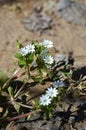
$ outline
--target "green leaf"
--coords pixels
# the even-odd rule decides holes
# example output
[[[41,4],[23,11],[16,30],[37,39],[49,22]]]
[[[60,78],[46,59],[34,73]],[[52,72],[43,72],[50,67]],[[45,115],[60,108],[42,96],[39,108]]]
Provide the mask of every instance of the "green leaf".
[[[22,60],[19,60],[18,63],[19,67],[24,68],[22,67],[26,66],[26,62]]]
[[[17,53],[16,52],[15,56],[17,59],[21,59],[22,58],[21,54]]]
[[[31,55],[28,55],[27,59],[27,63],[31,63],[30,64],[32,63],[34,59],[34,55],[33,54],[29,54]]]
[[[40,54],[42,52],[43,48],[43,47],[38,44],[35,44],[35,48],[36,54]]]
[[[8,91],[2,90],[0,94],[2,94],[0,96],[2,96],[9,98],[9,94],[6,92]],[[1,98],[2,97],[0,97],[0,98]]]
[[[44,64],[44,63],[41,58],[38,57],[36,60],[36,62],[38,66],[38,68],[43,68]]]
[[[7,117],[9,110],[8,112],[8,108],[6,108],[5,112],[4,110],[3,118]]]
[[[10,86],[9,85],[8,91],[11,98],[12,100],[14,96],[14,91],[12,87]]]
[[[28,121],[31,117],[31,115],[28,115],[27,118]]]
[[[23,47],[22,43],[21,45],[18,39],[17,42],[16,46],[18,49]]]
[[[31,43],[33,45],[36,43],[32,40]]]
[[[14,107],[19,114],[20,106],[20,105],[15,102],[14,105]]]
[[[42,77],[37,77],[31,76],[34,81],[36,82],[40,82],[41,84],[42,80]]]
[[[0,71],[0,86],[1,86],[9,79],[6,72],[4,71]]]
[[[37,110],[41,108],[40,107],[39,101],[32,101],[33,106],[33,110]]]

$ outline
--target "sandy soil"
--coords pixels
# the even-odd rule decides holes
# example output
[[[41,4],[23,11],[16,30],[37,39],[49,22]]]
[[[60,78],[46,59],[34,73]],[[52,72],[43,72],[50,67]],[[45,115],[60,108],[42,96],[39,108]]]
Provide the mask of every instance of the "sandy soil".
[[[51,6],[50,8],[48,1],[53,1],[51,0],[47,0],[47,2],[45,3],[46,0],[19,0],[22,2],[15,2],[16,0],[12,0],[14,1],[13,5],[12,3],[11,5],[6,3],[0,6],[0,70],[6,70],[9,76],[10,74],[11,76],[13,68],[15,68],[17,67],[14,62],[15,60],[14,55],[17,51],[16,44],[16,40],[19,40],[22,44],[26,44],[29,43],[29,40],[36,40],[41,41],[44,39],[48,39],[54,42],[54,44],[55,48],[60,52],[58,53],[68,54],[69,52],[69,51],[73,50],[74,55],[75,59],[75,66],[81,66],[79,67],[86,66],[86,27],[77,25],[74,25],[70,23],[68,23],[62,19],[58,17],[58,14],[56,10],[57,3],[54,4],[52,9]],[[23,24],[22,21],[24,17],[29,17],[33,12],[33,7],[37,5],[44,6],[42,5],[46,5],[43,11],[48,13],[47,14],[53,19],[53,23],[52,29],[46,30],[42,32],[42,34],[39,33],[41,32],[31,32],[25,29]],[[82,117],[80,121],[82,127],[83,126],[85,129],[85,120],[82,124]],[[79,113],[82,114],[81,112],[83,112],[81,108],[79,112]],[[64,128],[67,130],[71,129],[69,128],[65,128],[66,126]],[[1,1],[5,1],[6,2],[6,0],[1,0],[0,1],[1,4]],[[38,92],[38,88],[35,92],[36,93]],[[76,121],[76,126],[78,123],[76,119]],[[32,90],[29,92],[33,92]],[[55,125],[58,125],[58,121],[57,124]],[[54,2],[56,1],[54,0],[53,0]],[[80,125],[79,123],[78,127]],[[81,129],[80,126],[79,129]],[[72,127],[71,130],[73,130]],[[77,118],[78,120],[78,115]]]
[[[56,11],[55,14],[50,14],[53,19],[54,24],[52,29],[44,32],[40,35],[39,32],[30,32],[25,29],[21,21],[25,17],[30,16],[32,12],[32,8],[36,5],[43,5],[45,1],[41,0],[36,1],[34,0],[26,0],[21,2],[20,2],[12,4],[12,5],[5,4],[2,6],[0,6],[0,70],[5,70],[9,73],[11,73],[11,71],[14,67],[15,69],[14,60],[14,55],[16,52],[17,51],[16,46],[16,41],[17,39],[21,41],[21,43],[26,44],[27,40],[37,40],[41,41],[44,39],[48,39],[53,41],[57,50],[58,50],[62,53],[69,54],[67,53],[71,50],[73,50],[74,54],[74,57],[79,57],[74,59],[76,59],[75,65],[79,65],[82,66],[86,65],[85,60],[86,62],[86,27],[77,25],[75,25],[68,23],[62,19],[58,17],[58,13]],[[47,12],[50,13],[50,11]]]

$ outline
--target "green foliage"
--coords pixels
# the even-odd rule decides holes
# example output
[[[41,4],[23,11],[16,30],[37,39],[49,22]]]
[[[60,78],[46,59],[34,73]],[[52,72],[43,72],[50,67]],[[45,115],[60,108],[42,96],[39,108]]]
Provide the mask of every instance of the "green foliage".
[[[43,58],[43,54],[41,53],[46,53],[45,52],[45,48],[46,49],[48,53],[46,54],[49,55],[50,55],[48,48],[45,47],[40,45],[39,43],[35,43],[33,40],[30,45],[34,46],[34,50],[35,48],[34,52],[29,53],[29,51],[27,49],[25,53],[26,53],[28,54],[23,55],[22,53],[18,51],[15,55],[15,56],[18,60],[18,63],[19,67],[24,68],[25,68],[28,75],[28,78],[32,78],[33,80],[38,82],[42,82],[43,79],[47,76],[49,76],[49,69],[48,65],[44,62]],[[27,46],[23,47],[23,45],[18,42],[18,45],[17,45],[20,51],[21,51],[21,48],[26,49]],[[34,63],[35,63],[37,67],[36,68],[36,74],[38,75],[33,76],[35,75],[31,75],[31,71],[35,70]],[[44,74],[45,70],[47,74],[44,76]],[[46,58],[46,55],[44,54],[45,56]],[[28,53],[26,52],[28,51]]]
[[[65,79],[69,80],[70,77],[71,79],[71,75],[70,71],[66,71],[67,69],[66,70],[67,65],[64,65],[63,68],[65,69],[59,71],[59,69],[54,72],[53,69],[52,69],[55,64],[55,63],[54,59],[52,64],[49,63],[49,64],[45,62],[47,56],[50,56],[49,48],[48,48],[45,46],[39,44],[39,43],[32,41],[30,44],[30,46],[26,46],[24,47],[17,39],[17,45],[18,51],[15,55],[19,67],[24,69],[25,75],[28,75],[28,79],[23,79],[23,85],[21,86],[16,85],[12,86],[11,85],[13,79],[8,82],[6,81],[9,79],[5,71],[1,71],[0,74],[0,107],[4,109],[1,115],[2,115],[1,120],[3,120],[2,123],[5,127],[5,121],[8,117],[26,113],[26,111],[30,111],[41,110],[44,118],[47,119],[51,118],[52,116],[59,99],[61,98],[62,94],[66,92],[66,89],[63,87],[57,87],[56,90],[58,90],[58,94],[52,98],[50,104],[46,105],[41,104],[39,100],[32,100],[31,98],[30,105],[26,102],[30,99],[27,98],[31,96],[27,94],[27,93],[29,89],[26,88],[28,88],[28,84],[27,86],[26,83],[33,80],[34,82],[39,83],[41,84],[46,82],[48,78],[48,81],[49,79],[52,88],[54,88],[52,84],[51,84],[51,80],[53,81],[59,80],[63,78],[62,82]],[[85,87],[83,84],[79,84],[79,88],[81,92]],[[26,118],[28,119],[32,116],[30,115]],[[2,86],[6,83],[5,87]],[[45,90],[44,95],[46,92]],[[51,98],[50,96],[49,98]]]
[[[9,79],[6,72],[4,71],[0,71],[0,86],[1,86]]]

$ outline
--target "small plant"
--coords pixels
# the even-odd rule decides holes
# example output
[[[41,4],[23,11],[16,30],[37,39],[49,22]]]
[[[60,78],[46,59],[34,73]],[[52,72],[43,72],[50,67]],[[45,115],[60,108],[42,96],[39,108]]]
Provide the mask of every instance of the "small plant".
[[[0,76],[1,81],[4,81],[2,83],[0,87],[0,98],[2,98],[5,100],[3,104],[2,102],[2,109],[4,107],[4,103],[6,105],[6,109],[4,109],[4,113],[2,114],[2,118],[5,119],[10,115],[10,110],[12,109],[15,113],[20,114],[25,113],[25,111],[26,107],[28,110],[40,110],[42,111],[45,118],[49,118],[52,116],[53,110],[54,110],[58,100],[61,96],[61,94],[63,91],[62,89],[65,85],[63,81],[59,80],[56,81],[57,78],[58,80],[58,76],[56,75],[54,75],[53,69],[52,69],[55,64],[54,58],[51,55],[49,51],[53,46],[53,42],[52,42],[48,40],[44,40],[44,41],[40,43],[32,41],[32,42],[27,45],[24,46],[18,42],[17,47],[18,47],[18,51],[15,55],[16,59],[17,57],[17,62],[20,68],[24,68],[25,75],[26,73],[28,77],[26,82],[23,82],[22,86],[19,86],[19,89],[17,86],[13,87],[12,87],[10,83],[13,81],[13,76],[12,79],[10,79],[5,76],[3,77],[6,77],[6,81],[5,79],[2,80],[2,77]],[[31,105],[28,105],[26,101],[27,95],[28,94],[24,93],[25,85],[27,82],[28,80],[28,83],[31,78],[34,81],[41,83],[43,83],[43,81],[47,78],[52,79],[52,81],[55,80],[52,85],[53,86],[48,87],[47,89],[41,97],[39,97],[39,101],[35,102],[37,101],[33,100],[32,101]],[[27,114],[26,114],[27,116],[29,115]],[[34,106],[33,104],[34,101]],[[53,80],[52,78],[53,76]],[[23,109],[24,107],[25,109]],[[1,74],[2,76],[2,73]],[[3,101],[0,101],[1,102]],[[21,115],[20,116],[21,118]]]
[[[53,42],[52,42],[48,40],[44,40],[42,43],[38,43],[33,41],[29,44],[25,46],[24,46],[19,43],[18,44],[18,49],[19,49],[15,56],[18,60],[18,63],[19,67],[24,68],[25,68],[26,71],[28,75],[28,79],[32,78],[35,81],[41,82],[46,76],[50,76],[50,72],[49,70],[53,63],[54,63],[54,59],[53,58],[50,54],[49,52],[49,48],[53,47]],[[36,70],[36,74],[35,77],[33,73],[33,75],[30,73],[34,70]]]
[[[10,113],[11,113],[11,116],[18,115],[20,115],[19,116],[12,119],[9,119],[11,121],[15,119],[16,119],[27,116],[28,117],[32,115],[35,111],[37,112],[41,110],[42,113],[44,118],[48,119],[52,117],[54,111],[58,101],[65,90],[65,83],[63,82],[66,78],[68,79],[70,73],[68,72],[66,75],[66,71],[65,66],[67,66],[67,62],[63,64],[63,70],[61,69],[56,70],[58,69],[56,68],[60,66],[60,61],[62,64],[62,59],[58,58],[57,57],[57,61],[51,56],[50,51],[50,50],[53,46],[53,42],[52,42],[48,40],[44,40],[42,43],[32,41],[29,44],[24,46],[18,41],[17,48],[18,46],[18,51],[15,55],[16,59],[17,57],[17,62],[19,67],[24,69],[24,73],[26,77],[27,74],[27,81],[23,80],[22,85],[20,86],[16,86],[12,87],[11,84],[15,77],[13,74],[13,77],[11,79],[7,77],[5,73],[0,73],[0,98],[1,108],[4,108],[5,105],[6,107],[2,113],[2,118],[0,119],[7,119],[9,116],[10,118]],[[40,83],[42,84],[45,79],[49,79],[50,83],[49,87],[47,87],[46,92],[45,90],[43,95],[43,92],[39,98],[39,96],[38,94],[39,100],[36,101],[35,98],[33,101],[31,98],[30,104],[28,103],[26,99],[31,96],[27,95],[27,91],[29,91],[29,87],[26,87],[27,82],[32,82]],[[10,110],[14,111],[13,112],[13,113],[10,112]],[[2,121],[3,126],[4,125],[4,121]],[[2,102],[2,98],[3,100],[5,102]],[[52,80],[52,84],[51,86],[51,82]],[[28,113],[25,112],[28,111]],[[18,76],[18,71],[17,74]],[[63,76],[63,80],[62,78]]]
[[[47,119],[51,118],[54,110],[58,101],[61,96],[62,92],[61,90],[65,85],[63,81],[57,80],[58,81],[54,81],[51,87],[50,87],[46,90],[45,94],[41,96],[39,101],[39,105],[42,110],[44,114],[44,117]]]
[[[16,56],[17,60],[18,58],[18,63],[19,67],[23,68],[25,69],[27,74],[28,74],[28,79],[33,79],[34,81],[43,82],[44,79],[48,76],[50,78],[51,78],[53,74],[51,70],[52,70],[52,66],[56,64],[55,63],[54,59],[50,54],[49,49],[53,47],[53,42],[52,42],[48,40],[44,40],[43,42],[39,43],[33,41],[29,44],[25,46],[24,46],[19,43],[18,44],[18,49],[19,49],[15,56]],[[41,109],[44,113],[44,117],[46,118],[50,118],[58,100],[60,98],[62,90],[61,90],[63,86],[65,86],[64,82],[60,80],[56,80],[58,81],[54,81],[52,86],[48,88],[44,95],[41,96],[38,103],[36,101],[34,108],[39,109]],[[36,75],[34,76],[32,72],[34,72],[32,71],[36,70]],[[55,78],[54,75],[53,77]]]

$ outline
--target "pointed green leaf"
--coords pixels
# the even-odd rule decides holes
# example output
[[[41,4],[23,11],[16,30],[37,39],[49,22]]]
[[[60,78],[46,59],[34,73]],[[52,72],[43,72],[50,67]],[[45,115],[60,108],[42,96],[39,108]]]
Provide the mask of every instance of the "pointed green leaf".
[[[19,60],[18,63],[18,64],[22,69],[25,65],[26,67],[26,62],[22,60]]]

